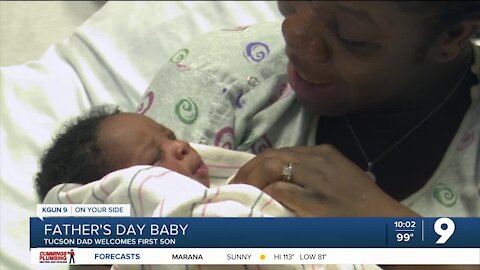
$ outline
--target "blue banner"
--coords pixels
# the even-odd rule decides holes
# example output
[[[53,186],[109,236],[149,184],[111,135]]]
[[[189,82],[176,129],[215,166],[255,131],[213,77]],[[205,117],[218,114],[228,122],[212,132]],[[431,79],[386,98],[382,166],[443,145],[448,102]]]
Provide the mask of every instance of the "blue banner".
[[[408,248],[447,247],[480,248],[480,218],[143,218],[121,217],[52,217],[42,219],[30,218],[30,248],[49,247],[105,248],[376,248],[403,247]]]

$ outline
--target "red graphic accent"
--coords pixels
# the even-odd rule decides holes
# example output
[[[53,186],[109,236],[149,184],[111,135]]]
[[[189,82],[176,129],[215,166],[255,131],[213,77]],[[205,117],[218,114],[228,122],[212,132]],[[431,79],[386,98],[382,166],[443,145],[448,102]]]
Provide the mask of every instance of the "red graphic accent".
[[[73,264],[71,263],[75,264],[75,257],[74,259],[75,253],[73,249],[71,249],[68,253],[70,256],[69,264]]]
[[[149,91],[146,95],[146,96],[143,101],[138,107],[136,111],[136,112],[140,114],[144,114],[151,106],[153,103],[154,97],[154,93],[153,91]]]
[[[70,251],[41,251],[39,255],[39,263],[66,263],[67,261],[67,254],[70,254]]]

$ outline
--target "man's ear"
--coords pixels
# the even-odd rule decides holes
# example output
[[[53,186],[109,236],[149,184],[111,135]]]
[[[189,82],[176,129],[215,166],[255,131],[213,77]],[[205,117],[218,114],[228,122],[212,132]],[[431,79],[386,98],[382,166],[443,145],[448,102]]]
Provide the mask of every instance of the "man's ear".
[[[480,19],[475,19],[473,20],[467,20],[462,22],[455,27],[450,29],[441,35],[438,50],[435,56],[436,60],[440,62],[448,62],[456,58],[462,51],[466,43],[468,43],[471,39],[476,37],[480,32]]]

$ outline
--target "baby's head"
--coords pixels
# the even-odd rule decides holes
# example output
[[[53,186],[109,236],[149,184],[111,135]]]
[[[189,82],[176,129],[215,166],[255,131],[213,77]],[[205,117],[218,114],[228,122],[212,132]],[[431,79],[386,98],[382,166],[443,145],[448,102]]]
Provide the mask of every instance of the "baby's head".
[[[57,135],[50,147],[46,149],[40,162],[40,170],[36,176],[35,181],[37,191],[42,201],[51,188],[61,183],[67,182],[85,184],[99,179],[113,171],[136,165],[148,165],[161,166],[189,177],[209,187],[208,170],[198,153],[186,142],[177,140],[174,133],[162,125],[143,115],[132,113],[123,113],[118,108],[109,106],[95,107],[88,113],[79,117],[66,125],[64,131]]]

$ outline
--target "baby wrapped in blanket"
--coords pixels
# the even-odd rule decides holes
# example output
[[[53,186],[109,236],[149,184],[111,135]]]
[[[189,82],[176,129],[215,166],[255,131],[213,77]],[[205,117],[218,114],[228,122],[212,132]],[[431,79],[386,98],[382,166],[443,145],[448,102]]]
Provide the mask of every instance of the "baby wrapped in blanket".
[[[253,186],[241,184],[228,185],[229,178],[246,162],[254,156],[252,154],[203,145],[192,145],[176,139],[174,133],[164,126],[141,114],[123,113],[117,109],[110,111],[103,107],[94,109],[91,113],[79,118],[57,137],[52,145],[45,153],[42,159],[40,171],[36,178],[37,190],[45,203],[94,204],[131,204],[131,216],[144,217],[287,217],[294,215],[267,194]],[[379,269],[375,266],[357,266],[351,265],[341,266],[313,265],[307,267],[313,269]],[[293,269],[303,269],[305,265],[261,265],[254,268]],[[151,265],[146,269],[189,269],[195,266],[175,265]],[[145,269],[138,265],[113,265],[111,269]],[[201,269],[224,269],[225,266],[207,266],[202,265]],[[228,269],[248,269],[248,266],[229,265]],[[56,179],[63,179],[67,183],[55,182]]]
[[[131,216],[144,217],[205,217],[283,217],[294,216],[291,212],[267,194],[256,187],[244,184],[226,184],[238,169],[253,156],[252,154],[203,145],[191,144],[201,155],[204,163],[207,167],[212,181],[212,187],[208,187],[192,178],[163,167],[147,165],[138,165],[111,172],[99,180],[84,185],[73,183],[63,183],[52,188],[45,198],[44,203],[59,203],[74,204],[78,203],[97,204],[131,204]]]

